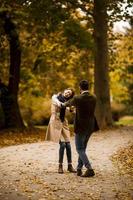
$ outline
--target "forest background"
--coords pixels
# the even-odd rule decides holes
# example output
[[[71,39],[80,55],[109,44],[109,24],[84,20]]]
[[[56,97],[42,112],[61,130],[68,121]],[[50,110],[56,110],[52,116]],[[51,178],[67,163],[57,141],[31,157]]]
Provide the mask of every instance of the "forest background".
[[[95,93],[97,97],[97,103],[96,116],[100,127],[103,128],[113,125],[113,121],[118,121],[120,117],[127,115],[133,115],[133,45],[133,26],[132,9],[133,5],[132,0],[115,1],[111,0],[82,0],[55,0],[6,0],[0,1],[0,79],[7,87],[9,93],[0,93],[1,104],[0,105],[0,128],[21,128],[25,126],[47,125],[50,117],[50,106],[52,94],[62,91],[66,88],[70,87],[74,88],[76,93],[79,93],[78,85],[80,80],[85,79],[89,80],[90,91]],[[128,21],[129,26],[125,28],[124,32],[113,32],[114,22],[122,20]],[[69,122],[73,123],[73,116],[69,114]]]

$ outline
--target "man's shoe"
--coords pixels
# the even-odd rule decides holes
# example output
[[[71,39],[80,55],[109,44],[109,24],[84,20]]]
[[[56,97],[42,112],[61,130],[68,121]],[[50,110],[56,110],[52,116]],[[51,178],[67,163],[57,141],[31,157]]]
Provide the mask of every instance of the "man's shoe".
[[[77,169],[77,176],[81,176],[82,174],[82,170],[81,169]]]
[[[63,170],[63,165],[61,164],[59,164],[58,172],[59,174],[63,174],[64,173]]]
[[[76,173],[76,171],[73,167],[72,164],[68,164],[68,169],[67,170],[72,173]]]
[[[87,169],[86,172],[80,177],[93,177],[95,174],[93,169]]]

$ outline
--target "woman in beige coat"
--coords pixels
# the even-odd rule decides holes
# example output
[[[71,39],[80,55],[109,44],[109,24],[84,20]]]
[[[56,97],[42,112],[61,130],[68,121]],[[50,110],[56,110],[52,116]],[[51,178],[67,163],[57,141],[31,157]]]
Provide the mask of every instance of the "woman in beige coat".
[[[63,103],[73,97],[74,93],[74,92],[72,89],[68,88],[69,89],[65,89],[63,93],[61,93],[52,96],[51,111],[51,115],[50,119],[46,133],[46,140],[55,142],[59,142],[60,146],[59,151],[59,164],[58,173],[63,173],[63,162],[64,152],[66,148],[66,152],[68,164],[68,171],[73,173],[76,172],[73,167],[72,164],[72,157],[70,139],[70,131],[68,126],[68,122],[66,118],[65,117],[65,109],[61,107],[61,102]]]

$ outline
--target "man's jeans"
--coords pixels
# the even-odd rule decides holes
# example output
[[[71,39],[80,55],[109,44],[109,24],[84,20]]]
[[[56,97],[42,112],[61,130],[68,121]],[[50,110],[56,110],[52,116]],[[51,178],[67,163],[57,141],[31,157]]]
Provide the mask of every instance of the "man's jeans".
[[[63,162],[64,154],[65,148],[66,150],[68,164],[71,164],[72,160],[71,151],[71,147],[70,142],[61,142],[60,140],[59,145],[60,143],[59,154],[59,163],[62,164]]]
[[[82,168],[84,164],[86,168],[92,169],[91,165],[89,161],[85,151],[86,151],[87,144],[90,136],[88,133],[83,133],[85,134],[75,134],[75,139],[76,149],[78,153],[79,157],[78,160],[78,164],[77,169],[82,169]]]

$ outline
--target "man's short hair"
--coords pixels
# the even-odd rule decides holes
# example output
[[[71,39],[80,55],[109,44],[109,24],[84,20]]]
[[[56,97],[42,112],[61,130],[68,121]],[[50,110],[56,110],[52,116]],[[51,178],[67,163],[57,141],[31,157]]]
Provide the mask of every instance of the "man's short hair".
[[[89,84],[87,80],[81,80],[79,84],[80,89],[84,90],[88,90],[89,86]]]

